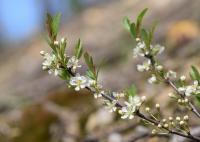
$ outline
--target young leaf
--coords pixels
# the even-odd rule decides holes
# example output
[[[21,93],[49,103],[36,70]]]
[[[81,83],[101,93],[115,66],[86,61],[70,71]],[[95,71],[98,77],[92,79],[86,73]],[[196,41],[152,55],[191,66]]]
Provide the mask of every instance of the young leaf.
[[[130,31],[130,27],[131,23],[129,19],[127,18],[129,17],[124,17],[123,21],[123,25],[126,30]]]
[[[52,41],[53,39],[53,38],[52,25],[51,27],[53,19],[52,16],[48,13],[47,12],[46,19],[46,30],[47,28],[48,36],[49,36]]]
[[[190,75],[191,79],[200,81],[200,74],[198,70],[197,71],[196,67],[192,66],[191,69],[193,70],[190,71]]]
[[[141,32],[141,36],[145,43],[148,48],[149,46],[149,41],[148,43],[149,39],[148,34],[145,29],[142,29]]]
[[[150,31],[149,36],[149,43],[151,43],[153,38],[154,34],[157,24],[157,22],[154,22],[154,23]]]
[[[126,94],[129,96],[135,96],[136,94],[136,89],[135,85],[132,85],[131,87],[126,90]]]
[[[148,9],[146,7],[144,10],[143,9],[139,15],[138,15],[136,24],[136,28],[137,34],[139,34],[141,25],[142,23],[143,18]]]
[[[58,37],[57,36],[58,31],[60,22],[61,14],[62,13],[60,13],[56,14],[53,18],[52,25],[51,24],[52,28],[51,26],[53,34],[54,38]]]
[[[131,36],[132,34],[133,38],[136,38],[136,30],[135,23],[131,23],[130,28]]]
[[[92,57],[86,52],[85,51],[84,58],[86,63],[90,71],[91,71],[95,74],[96,74],[95,71],[95,67],[94,66]]]
[[[196,100],[199,106],[200,106],[200,94],[197,94],[196,96]]]
[[[81,55],[82,57],[83,50],[81,40],[79,39],[75,47],[75,55],[77,59],[80,59]]]

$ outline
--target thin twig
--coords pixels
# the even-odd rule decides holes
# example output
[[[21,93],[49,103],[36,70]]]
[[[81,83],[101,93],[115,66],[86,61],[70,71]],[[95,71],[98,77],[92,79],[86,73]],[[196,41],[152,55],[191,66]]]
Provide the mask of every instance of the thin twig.
[[[184,99],[185,98],[185,94],[180,92],[176,86],[171,80],[167,79],[165,79],[165,82],[173,88],[177,93],[179,95]],[[192,112],[199,118],[200,118],[200,114],[197,110],[195,106],[189,101],[189,105],[191,109]],[[149,55],[145,55],[145,57],[149,59],[151,62],[151,66],[152,64],[153,68],[155,68],[155,64],[156,62],[153,56]]]
[[[192,140],[199,141],[200,141],[200,138],[192,136],[193,135],[187,135],[179,132],[173,131],[163,127],[163,128],[169,132],[171,134],[173,134],[181,136]],[[152,119],[148,118],[139,112],[139,110],[134,114],[140,118],[145,120],[153,124],[154,125],[158,125],[159,123],[159,122]],[[112,97],[106,94],[102,93],[102,97],[106,99],[107,100],[111,101],[112,102],[116,100]],[[117,101],[116,106],[116,107],[121,108],[124,106]],[[75,72],[74,74],[70,69],[68,69],[69,73],[73,76],[75,76]],[[87,90],[93,93],[95,92],[93,91],[88,87],[86,87]]]

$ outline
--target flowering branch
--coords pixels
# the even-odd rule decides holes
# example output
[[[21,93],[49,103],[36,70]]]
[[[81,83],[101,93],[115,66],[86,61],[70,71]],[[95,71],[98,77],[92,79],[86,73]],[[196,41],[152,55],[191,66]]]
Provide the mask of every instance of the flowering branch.
[[[80,91],[82,89],[86,89],[90,91],[94,96],[94,98],[102,98],[106,105],[110,109],[111,113],[116,111],[120,114],[122,119],[132,119],[136,116],[140,118],[144,121],[156,128],[152,130],[152,134],[162,134],[162,133],[178,135],[196,141],[200,141],[200,138],[191,135],[190,133],[188,121],[189,119],[188,114],[181,118],[177,116],[175,121],[172,116],[167,120],[161,117],[160,112],[160,105],[158,104],[155,105],[155,109],[152,110],[148,107],[145,108],[146,114],[141,113],[141,109],[145,104],[146,100],[146,96],[140,97],[137,95],[135,86],[133,85],[129,88],[121,92],[114,92],[103,89],[102,85],[99,84],[98,79],[99,68],[94,65],[93,58],[88,53],[83,50],[82,45],[80,40],[78,40],[74,51],[74,55],[70,57],[65,53],[67,45],[66,39],[62,38],[59,42],[57,39],[58,30],[60,18],[60,14],[53,17],[48,14],[47,17],[47,26],[48,36],[47,41],[49,45],[52,49],[52,53],[47,53],[43,51],[40,52],[44,59],[42,66],[43,70],[47,70],[49,74],[53,74],[61,78],[66,81],[68,87],[72,88],[76,91]],[[155,25],[149,32],[142,28],[142,20],[147,10],[148,9],[144,9],[139,15],[137,19],[136,23],[131,23],[129,19],[127,18],[124,19],[124,24],[126,29],[130,31],[132,36],[136,39],[137,47],[133,49],[134,57],[141,56],[146,57],[148,60],[141,65],[137,65],[138,72],[149,71],[152,73],[151,78],[147,79],[149,83],[158,83],[162,81],[166,82],[174,88],[181,98],[175,97],[181,104],[187,107],[189,106],[194,113],[198,116],[200,116],[196,109],[192,104],[186,97],[190,96],[192,94],[197,94],[200,90],[200,86],[197,85],[200,80],[200,74],[193,68],[193,78],[195,78],[194,85],[186,86],[185,83],[185,79],[183,76],[179,81],[179,85],[177,89],[176,85],[171,81],[171,78],[174,79],[176,75],[174,71],[168,71],[164,70],[162,65],[161,65],[155,60],[155,56],[163,51],[164,47],[157,45],[152,45],[153,34],[155,29]],[[83,55],[85,62],[88,68],[84,75],[80,75],[77,70],[82,67],[79,64],[79,61]],[[198,83],[196,80],[198,78]]]

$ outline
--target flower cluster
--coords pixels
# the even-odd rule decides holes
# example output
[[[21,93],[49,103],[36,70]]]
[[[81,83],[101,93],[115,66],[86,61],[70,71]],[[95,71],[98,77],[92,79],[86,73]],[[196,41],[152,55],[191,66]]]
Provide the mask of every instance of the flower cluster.
[[[135,112],[139,109],[143,102],[145,101],[146,97],[143,96],[141,99],[139,96],[129,96],[128,101],[125,102],[125,106],[123,107],[121,107],[123,108],[119,110],[119,114],[121,114],[121,118],[124,119],[128,118],[129,119],[133,119],[134,117]]]
[[[50,74],[53,73],[66,81],[68,85],[78,91],[85,88],[94,94],[94,98],[102,98],[110,112],[118,112],[121,116],[122,119],[132,119],[136,116],[140,117],[142,120],[146,121],[154,127],[157,127],[151,132],[154,134],[162,132],[176,132],[175,134],[186,137],[191,137],[189,138],[197,140],[189,134],[189,129],[188,122],[189,118],[187,114],[183,118],[177,117],[174,120],[172,116],[166,120],[161,113],[159,104],[155,104],[155,108],[146,107],[143,115],[141,109],[146,99],[146,96],[140,97],[136,95],[136,89],[134,85],[124,91],[120,92],[105,91],[102,86],[98,82],[98,75],[99,69],[94,64],[92,57],[86,52],[83,51],[80,40],[79,39],[75,47],[75,51],[73,56],[69,57],[65,54],[66,42],[65,38],[62,38],[60,42],[56,40],[57,30],[55,24],[60,22],[53,21],[59,19],[59,17],[54,17],[48,16],[47,23],[48,27],[49,37],[48,43],[52,49],[52,53],[46,53],[43,51],[40,52],[44,59],[42,66],[43,70],[47,70]],[[137,70],[140,72],[148,72],[152,73],[148,81],[151,84],[164,82],[172,86],[176,93],[170,93],[170,97],[176,99],[179,104],[187,106],[194,113],[200,118],[200,114],[195,108],[187,97],[200,94],[200,88],[199,84],[200,80],[200,74],[196,68],[192,66],[193,72],[190,74],[193,81],[194,81],[192,85],[186,85],[186,77],[182,76],[177,81],[176,76],[176,72],[171,70],[167,70],[156,60],[156,56],[164,51],[164,47],[160,45],[152,45],[152,41],[154,29],[154,27],[150,30],[141,29],[141,21],[147,9],[144,9],[138,17],[138,18],[136,23],[131,23],[129,19],[125,19],[125,25],[132,35],[136,40],[136,46],[133,50],[133,56],[136,57],[140,56],[146,59],[143,63],[137,65]],[[86,73],[82,75],[79,74],[77,68],[82,67],[79,64],[79,60],[82,56],[83,52],[84,52],[84,60],[88,67]]]
[[[44,62],[42,64],[42,69],[44,70],[48,70],[49,74],[55,73],[53,74],[56,76],[57,76],[59,72],[59,66],[56,65],[56,56],[53,54],[46,53],[43,51],[40,52],[40,53],[43,57],[44,58]]]
[[[185,85],[182,86],[178,88],[178,91],[181,93],[186,94],[184,95],[188,97],[195,94],[199,94],[200,92],[200,87],[198,83],[199,82],[195,80],[192,85],[185,86]]]
[[[158,45],[159,44],[155,45],[149,45],[149,48],[147,44],[146,46],[146,43],[139,38],[136,38],[136,46],[137,47],[133,48],[133,57],[137,57],[140,56],[142,57],[150,55],[154,55],[154,56],[158,54],[161,54],[164,50],[165,49],[164,46]]]
[[[73,56],[68,60],[67,64],[67,68],[71,68],[74,73],[78,67],[79,68],[82,66],[78,64],[79,60],[74,56]]]

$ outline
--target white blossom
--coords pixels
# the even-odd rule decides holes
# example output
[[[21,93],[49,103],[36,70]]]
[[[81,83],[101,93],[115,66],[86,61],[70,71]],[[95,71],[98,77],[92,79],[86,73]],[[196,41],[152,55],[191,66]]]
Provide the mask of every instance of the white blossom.
[[[157,80],[155,75],[153,73],[152,75],[148,80],[149,83],[152,84],[156,82]]]
[[[156,70],[160,71],[163,70],[163,66],[161,65],[157,65],[156,68]]]
[[[121,92],[113,92],[112,95],[116,98],[120,98],[125,96],[125,94]]]
[[[56,57],[54,54],[45,53],[44,56],[44,62],[41,64],[45,67],[50,68],[53,62],[55,61]]]
[[[95,99],[102,97],[102,94],[106,93],[103,91],[98,91],[100,92],[95,92],[94,94],[94,98],[97,98]]]
[[[68,60],[67,64],[67,68],[70,68],[74,71],[78,68],[82,66],[78,64],[78,59],[74,56],[73,56]]]
[[[166,73],[165,78],[167,79],[171,78],[172,79],[176,78],[176,72],[175,72],[171,70],[170,70]]]
[[[154,46],[156,47],[153,47],[159,49],[158,54],[161,54],[165,49],[165,47],[158,44]]]
[[[113,100],[112,102],[107,100],[105,101],[107,102],[105,102],[107,106],[107,108],[108,108],[110,112],[115,112],[117,109],[116,105],[117,101],[118,100]]]
[[[121,118],[124,119],[129,118],[127,119],[132,119],[134,118],[134,114],[141,105],[142,103],[141,98],[137,96],[131,97],[133,96],[130,96],[128,102],[125,102],[125,106],[121,108],[123,109],[119,110],[119,114],[121,114]]]
[[[80,76],[78,73],[75,77],[71,77],[70,82],[69,81],[70,85],[74,86],[76,91],[80,91],[79,90],[89,86],[90,85],[88,81],[88,78],[84,76]]]
[[[186,79],[186,77],[184,75],[180,77],[181,82],[182,81],[185,81]]]
[[[146,47],[145,43],[142,41],[138,41],[140,42],[137,42],[136,46],[133,50],[133,57],[144,56],[144,50]]]
[[[54,41],[54,45],[58,45],[59,43],[59,41]]]
[[[150,69],[151,61],[149,60],[145,62],[141,65],[137,65],[137,69],[139,72],[148,71]]]

